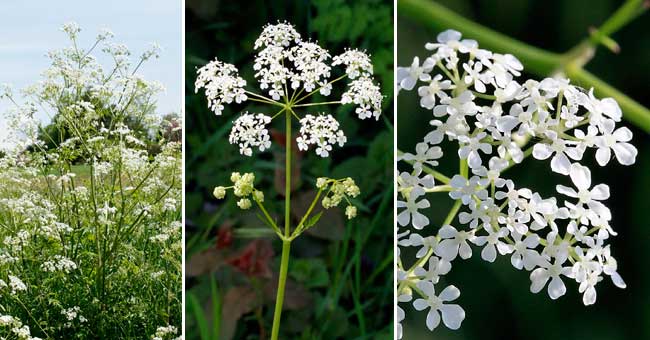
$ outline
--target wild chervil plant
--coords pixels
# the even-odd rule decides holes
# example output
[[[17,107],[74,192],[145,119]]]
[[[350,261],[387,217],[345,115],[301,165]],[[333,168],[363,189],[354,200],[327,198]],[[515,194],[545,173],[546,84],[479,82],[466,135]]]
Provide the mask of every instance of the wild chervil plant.
[[[16,105],[9,117],[10,147],[0,159],[0,339],[88,339],[149,338],[159,340],[176,338],[181,324],[181,166],[180,121],[155,115],[155,95],[161,88],[160,84],[145,80],[136,73],[143,63],[157,56],[157,47],[144,52],[133,66],[126,46],[109,42],[112,35],[109,31],[101,32],[89,50],[79,47],[79,27],[73,22],[62,27],[71,40],[71,47],[48,53],[52,65],[43,73],[44,79],[24,91],[20,100],[7,90],[1,94]],[[111,65],[105,69],[94,56],[95,48],[101,48]],[[44,127],[38,116],[49,115],[52,124]]]
[[[570,84],[569,79],[517,80],[524,67],[513,55],[495,53],[480,48],[475,40],[462,40],[459,32],[448,30],[438,35],[437,42],[424,46],[433,53],[422,61],[415,57],[411,65],[397,69],[398,90],[418,90],[420,106],[432,112],[431,130],[416,147],[415,153],[403,153],[398,160],[410,165],[413,170],[399,174],[397,181],[400,197],[397,203],[398,249],[416,248],[415,258],[399,257],[397,271],[399,303],[412,303],[416,310],[427,311],[426,326],[432,331],[442,322],[448,328],[459,329],[466,313],[455,301],[460,297],[460,290],[440,279],[452,269],[453,260],[471,258],[474,247],[479,247],[482,260],[494,262],[498,254],[509,256],[513,267],[530,272],[531,292],[537,293],[545,289],[551,299],[557,299],[566,293],[565,279],[575,280],[586,306],[596,302],[596,285],[608,276],[617,287],[626,288],[607,241],[616,234],[610,224],[611,214],[604,202],[610,196],[607,184],[592,183],[591,170],[580,163],[582,159],[594,155],[599,166],[605,166],[613,159],[628,166],[635,162],[637,150],[630,142],[633,133],[626,127],[616,127],[623,114],[613,98],[596,99],[592,90],[586,91]],[[549,160],[551,171],[568,177],[566,183],[555,186],[559,197],[544,197],[531,189],[519,187],[503,174],[508,169],[531,155],[538,160]],[[431,206],[426,195],[448,195],[455,203],[442,223],[434,226],[422,211]],[[458,173],[448,177],[436,169],[445,154],[459,156]],[[397,323],[404,319],[404,310],[398,306]],[[398,337],[403,336],[398,323]],[[452,225],[458,213],[458,224]]]
[[[293,119],[297,120],[300,126],[295,142],[300,150],[314,149],[319,157],[328,157],[334,145],[343,146],[347,140],[345,134],[334,117],[328,113],[308,111],[314,106],[354,104],[359,119],[373,118],[378,119],[381,112],[382,94],[372,78],[373,68],[369,55],[361,51],[352,49],[332,58],[329,52],[314,42],[302,40],[300,34],[288,22],[265,26],[254,47],[258,51],[254,63],[255,76],[264,94],[256,93],[246,87],[248,82],[239,76],[235,66],[215,59],[198,70],[198,75],[195,85],[197,90],[204,88],[210,109],[220,116],[225,104],[253,101],[277,108],[272,114],[243,112],[234,120],[229,139],[229,143],[238,145],[241,155],[252,156],[254,149],[264,151],[271,147],[271,139],[267,128],[274,120],[284,118],[285,130],[285,194],[284,229],[280,227],[267,211],[264,204],[265,194],[254,185],[255,177],[253,173],[232,172],[231,185],[215,187],[214,196],[219,199],[223,199],[229,190],[239,199],[237,205],[242,209],[249,209],[254,203],[262,211],[266,222],[283,242],[277,294],[271,338],[278,339],[291,242],[317,223],[321,213],[311,215],[319,200],[325,209],[338,206],[343,202],[346,206],[345,214],[350,219],[356,216],[357,210],[350,199],[361,193],[352,178],[335,179],[324,177],[318,178],[315,184],[318,191],[305,214],[297,225],[292,227],[290,223],[290,207],[293,133]],[[348,88],[340,99],[326,102],[308,102],[314,93],[329,97],[334,84],[349,79]],[[341,66],[345,70],[337,78],[330,80],[335,66]]]

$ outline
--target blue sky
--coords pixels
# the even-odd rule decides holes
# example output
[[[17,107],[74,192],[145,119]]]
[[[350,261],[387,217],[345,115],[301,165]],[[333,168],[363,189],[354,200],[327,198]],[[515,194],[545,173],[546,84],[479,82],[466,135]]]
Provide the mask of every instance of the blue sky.
[[[144,65],[138,72],[147,79],[160,81],[167,90],[158,97],[158,105],[160,113],[180,112],[182,104],[182,33],[181,20],[183,8],[181,0],[121,0],[99,1],[75,0],[47,1],[22,0],[22,1],[0,1],[0,13],[4,14],[0,23],[0,82],[10,84],[15,91],[40,80],[40,73],[48,67],[48,60],[45,56],[49,50],[61,48],[68,45],[67,36],[59,29],[65,22],[76,21],[82,29],[80,39],[82,43],[91,44],[101,28],[109,28],[115,35],[112,41],[126,44],[135,58],[154,41],[163,48],[160,58]],[[0,128],[4,123],[1,115],[9,106],[6,100],[0,100]]]

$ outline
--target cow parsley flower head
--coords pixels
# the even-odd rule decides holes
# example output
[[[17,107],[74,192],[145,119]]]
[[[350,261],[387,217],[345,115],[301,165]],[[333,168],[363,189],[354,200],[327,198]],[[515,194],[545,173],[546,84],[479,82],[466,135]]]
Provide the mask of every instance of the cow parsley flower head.
[[[581,162],[591,156],[603,167],[615,158],[622,166],[635,163],[637,150],[631,143],[632,133],[628,128],[615,126],[622,118],[621,109],[613,98],[598,99],[593,92],[571,84],[568,79],[547,78],[540,81],[519,79],[524,67],[514,56],[481,49],[476,41],[463,38],[459,32],[448,30],[438,34],[437,41],[424,47],[432,53],[424,58],[415,57],[410,66],[397,68],[396,85],[401,92],[416,90],[420,106],[432,117],[430,130],[415,147],[415,152],[402,154],[399,158],[402,174],[396,179],[400,196],[397,202],[398,235],[408,235],[397,242],[400,248],[415,247],[415,252],[398,251],[398,303],[413,303],[416,310],[428,310],[426,326],[433,331],[441,322],[450,329],[458,329],[465,316],[461,307],[445,303],[461,296],[457,288],[449,286],[436,296],[440,277],[450,271],[454,262],[473,257],[473,247],[479,247],[481,259],[492,263],[498,255],[508,255],[514,269],[528,271],[533,294],[544,291],[553,300],[566,294],[568,281],[573,281],[586,306],[595,303],[597,287],[608,276],[617,287],[626,287],[607,243],[616,233],[610,224],[612,216],[605,203],[611,194],[606,184],[592,184],[591,170]],[[508,175],[507,170],[525,161],[531,155],[534,162],[546,162],[549,171],[566,177],[555,187],[559,197],[545,197],[531,189],[519,187]],[[446,219],[426,214],[430,204],[428,196],[447,195],[453,202],[453,207]],[[443,174],[437,165],[447,163],[447,156],[460,160],[457,173]],[[416,254],[412,260],[404,254]]]
[[[263,151],[271,146],[271,142],[269,133],[266,127],[271,121],[271,118],[263,114],[251,114],[246,112],[236,119],[233,125],[229,138],[229,142],[232,144],[236,144],[239,146],[241,155],[252,156],[252,148],[258,147],[259,151]]]
[[[255,42],[254,46],[255,50],[261,47],[276,46],[284,47],[288,46],[293,42],[300,42],[300,34],[295,30],[294,26],[286,22],[279,22],[276,24],[269,24],[265,25],[262,32]]]
[[[354,105],[358,119],[374,118],[378,120],[381,113],[383,97],[379,86],[373,79],[373,66],[369,55],[357,49],[347,49],[342,53],[333,57],[330,52],[316,41],[303,40],[294,27],[286,21],[271,25],[266,25],[254,45],[256,52],[253,64],[254,77],[259,84],[260,94],[253,89],[248,89],[249,83],[240,76],[237,67],[217,59],[198,69],[195,90],[204,89],[209,108],[217,115],[221,115],[225,104],[249,102],[265,104],[274,110],[266,115],[261,113],[254,115],[244,112],[236,121],[230,136],[230,144],[238,144],[241,154],[250,156],[254,147],[263,151],[271,147],[267,126],[277,117],[284,116],[296,117],[303,126],[296,140],[301,150],[308,150],[310,145],[316,145],[315,152],[322,157],[329,156],[333,144],[343,145],[346,141],[345,135],[334,118],[328,113],[313,115],[305,111],[311,106]],[[323,102],[310,102],[316,93],[325,96],[331,96],[337,83],[347,81],[347,88],[342,93],[340,98]]]
[[[238,75],[238,70],[234,65],[222,62],[217,59],[215,59],[199,69],[197,78],[195,82],[195,92],[204,87],[210,109],[214,111],[216,115],[221,115],[224,108],[223,103],[229,104],[234,102],[239,103],[246,101],[247,97],[243,88],[246,84],[246,81]]]
[[[339,130],[339,123],[330,115],[320,114],[315,116],[308,114],[300,120],[300,134],[296,139],[299,149],[304,151],[308,150],[310,145],[316,145],[316,154],[322,157],[327,157],[332,149],[332,145],[338,144],[341,148],[347,140],[342,130]]]
[[[333,58],[332,66],[342,65],[346,66],[346,73],[351,80],[361,76],[371,76],[373,73],[373,66],[369,55],[362,51],[355,49],[346,49],[345,52]]]

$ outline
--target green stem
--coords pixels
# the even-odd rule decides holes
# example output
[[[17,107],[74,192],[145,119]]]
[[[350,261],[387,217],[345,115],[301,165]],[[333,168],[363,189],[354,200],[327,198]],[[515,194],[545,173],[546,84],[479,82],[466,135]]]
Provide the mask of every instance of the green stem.
[[[290,251],[290,247],[291,241],[283,240],[283,245],[282,249],[281,262],[279,276],[274,314],[271,338],[273,340],[278,340],[281,315],[287,276],[288,266]]]
[[[285,223],[283,244],[281,261],[274,314],[272,329],[271,340],[276,340],[278,339],[285,288],[286,283],[291,241],[287,239],[291,236],[290,225],[291,179],[291,163],[292,141],[292,133],[291,129],[292,121],[292,115],[293,111],[288,105],[285,114],[286,135],[285,144]]]
[[[499,53],[510,53],[516,56],[524,65],[528,71],[539,76],[547,76],[551,74],[564,73],[580,86],[587,88],[593,87],[598,95],[612,97],[618,102],[623,112],[624,118],[645,131],[650,133],[650,111],[635,101],[583,69],[584,63],[590,59],[589,49],[593,49],[593,41],[588,39],[586,45],[584,42],[564,54],[553,53],[527,44],[474,22],[433,1],[423,0],[398,0],[397,5],[398,14],[429,27],[440,30],[453,29],[460,31],[467,37],[479,41],[481,46]],[[628,0],[623,6],[612,15],[591,39],[597,39],[615,32],[641,13],[644,9],[640,0]]]

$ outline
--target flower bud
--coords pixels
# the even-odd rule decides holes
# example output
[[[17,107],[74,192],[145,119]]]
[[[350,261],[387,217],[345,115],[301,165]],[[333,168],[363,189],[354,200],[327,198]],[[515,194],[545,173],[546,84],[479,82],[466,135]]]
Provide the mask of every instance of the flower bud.
[[[224,198],[226,194],[226,190],[225,187],[221,186],[218,186],[214,188],[213,195],[218,199],[222,199]]]

